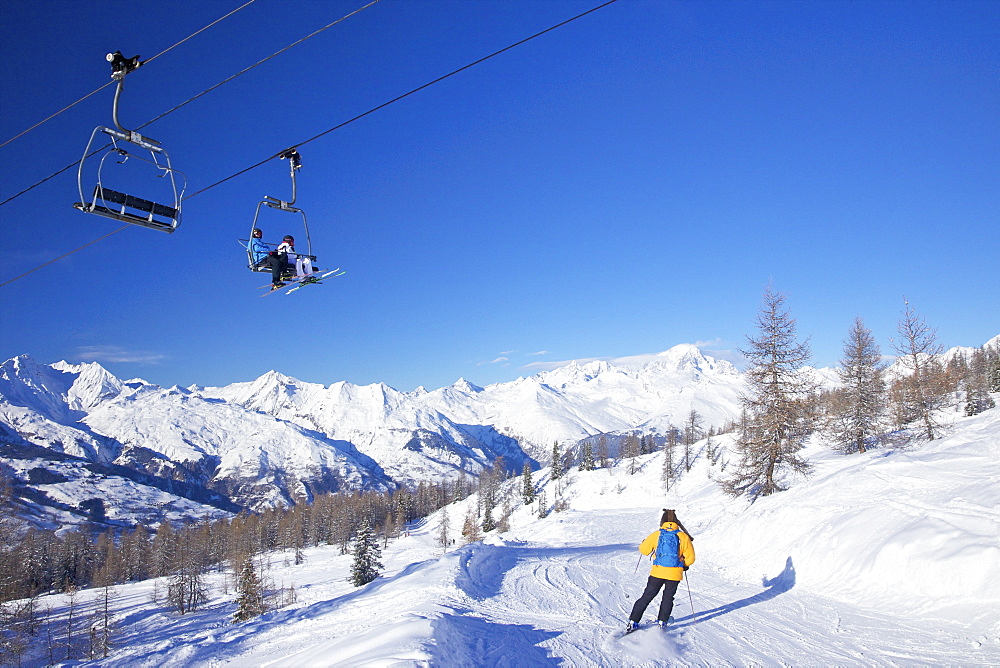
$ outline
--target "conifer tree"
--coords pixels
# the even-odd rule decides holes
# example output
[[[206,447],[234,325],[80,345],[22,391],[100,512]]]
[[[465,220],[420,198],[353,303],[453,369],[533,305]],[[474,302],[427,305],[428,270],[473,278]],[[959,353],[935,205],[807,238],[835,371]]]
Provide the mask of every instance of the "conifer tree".
[[[710,466],[715,466],[718,462],[720,454],[718,445],[714,440],[714,436],[708,436],[705,445],[705,452]]]
[[[724,491],[733,496],[747,495],[751,500],[783,490],[778,477],[785,470],[807,473],[810,465],[798,454],[812,429],[814,420],[809,402],[815,385],[799,371],[810,359],[809,344],[796,342],[795,323],[785,306],[785,296],[773,292],[769,285],[764,294],[762,307],[757,319],[758,337],[748,337],[749,349],[740,351],[751,364],[747,372],[749,392],[740,398],[747,416],[736,442],[737,464],[729,477],[720,482]]]
[[[263,582],[257,574],[253,562],[253,557],[249,556],[244,559],[237,580],[237,590],[238,594],[236,600],[237,608],[233,619],[235,623],[245,622],[266,612]]]
[[[75,642],[74,635],[76,630],[77,616],[79,605],[77,599],[79,590],[72,582],[66,581],[64,584],[64,590],[66,597],[66,621],[65,646],[66,650],[65,659],[68,661],[74,658],[75,650]]]
[[[663,449],[663,455],[664,455],[661,474],[661,479],[664,485],[664,491],[669,491],[672,483],[675,477],[675,464],[674,457],[676,442],[676,438],[668,438],[664,444]]]
[[[487,533],[494,530],[497,526],[492,511],[492,505],[486,505],[484,515],[482,526],[482,530]]]
[[[380,576],[380,569],[384,567],[381,561],[381,550],[378,544],[377,536],[373,532],[368,519],[364,518],[359,526],[353,552],[354,557],[351,568],[350,582],[357,587],[370,583]]]
[[[553,445],[552,456],[550,479],[552,480],[556,480],[560,478],[562,474],[562,459],[558,442],[556,440]]]
[[[118,621],[112,609],[112,602],[118,597],[118,593],[114,586],[113,569],[103,568],[96,583],[100,586],[95,601],[90,630],[90,659],[107,658],[112,646],[112,639]]]
[[[525,462],[522,471],[522,498],[525,505],[528,505],[534,501],[535,495],[534,485],[532,479],[532,470],[529,462]]]
[[[845,342],[838,372],[843,387],[834,393],[829,417],[825,429],[845,453],[865,453],[868,440],[882,434],[886,428],[885,419],[887,411],[887,391],[883,375],[885,367],[881,360],[881,351],[871,331],[865,327],[862,319],[857,316]]]
[[[571,448],[567,447],[562,455],[561,473],[560,478],[564,477],[572,468],[574,461],[574,455]]]
[[[589,440],[584,442],[579,466],[579,471],[592,471],[596,469],[593,452],[593,446]]]
[[[639,441],[634,433],[630,433],[625,436],[624,444],[622,450],[622,456],[629,459],[629,464],[628,473],[633,476],[638,470],[636,459],[639,455]]]
[[[597,452],[597,461],[600,468],[607,468],[609,464],[609,450],[606,436],[602,434],[598,437]]]
[[[997,345],[984,347],[985,359],[985,368],[986,383],[988,392],[1000,392],[1000,344]]]
[[[693,446],[701,437],[701,416],[692,408],[685,423],[682,441],[684,450],[684,465],[686,471],[690,471],[693,463]]]
[[[549,513],[548,505],[545,490],[543,489],[537,497],[538,507],[538,515],[539,519],[543,519],[547,517]]]
[[[446,552],[451,539],[450,538],[450,532],[448,511],[447,506],[441,508],[439,515],[439,521],[440,521],[437,541],[438,545],[442,547]]]
[[[941,382],[943,373],[938,358],[944,348],[938,343],[936,331],[928,326],[923,318],[918,316],[908,301],[904,301],[905,309],[897,328],[900,338],[893,340],[893,348],[899,356],[899,362],[909,374],[896,381],[893,394],[896,406],[897,421],[903,424],[914,422],[918,423],[918,435],[928,440],[935,440],[941,428],[934,413],[943,406],[946,392]]]
[[[969,364],[969,373],[965,383],[965,402],[964,411],[966,416],[972,416],[995,407],[995,402],[989,393],[988,356],[986,349],[977,349],[973,354]]]
[[[468,543],[476,542],[482,540],[479,525],[476,519],[474,510],[470,508],[466,515],[463,525],[462,534],[467,544]]]
[[[510,531],[510,517],[512,513],[512,509],[509,498],[505,498],[501,510],[501,514],[496,527],[498,533],[505,533]]]

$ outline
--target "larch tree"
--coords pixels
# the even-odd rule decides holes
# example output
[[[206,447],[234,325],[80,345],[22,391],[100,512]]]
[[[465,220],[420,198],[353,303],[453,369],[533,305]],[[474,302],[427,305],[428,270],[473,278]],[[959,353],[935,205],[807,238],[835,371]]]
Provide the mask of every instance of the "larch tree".
[[[628,474],[633,475],[638,472],[638,466],[636,460],[640,453],[639,444],[639,439],[634,433],[630,432],[625,437],[623,446],[621,448],[621,456],[629,459]]]
[[[862,319],[857,316],[844,343],[843,356],[837,371],[843,386],[835,392],[825,430],[845,453],[864,453],[870,440],[883,434],[886,429],[887,395],[881,351],[871,331],[866,328]]]
[[[480,541],[483,537],[480,531],[480,527],[476,517],[475,510],[470,507],[465,516],[462,530],[462,534],[466,542],[469,543]]]
[[[934,414],[945,405],[946,391],[941,383],[942,371],[938,357],[943,353],[943,347],[937,340],[936,330],[928,326],[923,318],[918,315],[906,300],[905,309],[897,328],[900,338],[893,340],[893,347],[898,356],[898,360],[906,374],[896,381],[893,394],[897,419],[900,424],[913,423],[918,424],[918,436],[933,441],[940,433],[941,427]]]
[[[764,293],[762,307],[757,318],[758,336],[748,338],[749,348],[740,351],[750,364],[747,373],[749,391],[741,397],[741,404],[747,416],[735,444],[736,464],[729,477],[721,481],[722,490],[733,496],[747,495],[751,500],[783,490],[780,478],[783,472],[807,473],[810,465],[798,454],[813,429],[814,418],[810,400],[816,385],[800,371],[810,358],[809,343],[796,341],[796,323],[785,306],[785,297],[769,288]]]
[[[437,541],[438,545],[446,551],[451,541],[450,532],[450,522],[448,514],[447,506],[443,506],[439,514],[439,527]]]
[[[693,464],[693,446],[700,439],[702,434],[701,423],[701,415],[693,408],[689,414],[685,422],[682,442],[684,447],[684,461],[685,471],[690,471]]]

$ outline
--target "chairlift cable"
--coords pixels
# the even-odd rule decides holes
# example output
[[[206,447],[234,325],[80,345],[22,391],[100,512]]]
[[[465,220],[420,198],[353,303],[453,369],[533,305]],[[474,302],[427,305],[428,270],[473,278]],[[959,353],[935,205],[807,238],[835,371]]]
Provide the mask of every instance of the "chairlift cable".
[[[609,0],[586,11],[512,44],[394,98],[316,135],[289,148],[295,148],[311,142],[426,88],[534,39],[612,4],[619,0]],[[260,161],[183,198],[186,201],[221,184],[259,167],[276,157],[280,157],[288,148],[286,148]],[[88,247],[131,226],[126,225],[26,272],[21,275],[0,284],[3,287],[31,273]],[[374,0],[351,14],[356,13],[380,0]],[[1,206],[26,191],[0,203]],[[74,163],[60,171],[64,171],[78,163]]]
[[[297,148],[320,138],[330,133],[365,117],[431,86],[539,37],[618,1],[608,0],[602,4],[523,39],[422,85],[338,124],[310,138],[295,144],[291,148]],[[185,197],[184,201],[256,168],[261,166],[272,159],[281,155],[279,152]]]
[[[63,108],[44,119],[40,121],[0,144],[1,148],[42,125],[52,119],[95,94],[103,90],[116,82],[110,81]]]
[[[108,82],[74,102],[70,104],[0,144],[0,148],[10,143],[40,126],[76,105],[116,82],[112,81]],[[185,38],[157,54],[145,60],[142,64],[146,64],[157,58],[201,33],[256,1],[257,0],[247,0],[249,1],[235,9]]]
[[[240,76],[322,32],[381,1],[373,0],[372,1],[272,54],[265,58],[201,92],[141,125],[137,126],[137,130],[144,128],[149,125],[195,100]],[[72,163],[17,193],[0,202],[0,206],[2,206],[79,164],[79,159]],[[105,145],[85,157],[92,157],[109,146]],[[169,50],[168,49],[143,62],[148,62]],[[115,82],[111,81],[99,90]],[[257,0],[249,0],[253,2]]]
[[[247,2],[199,30],[157,54],[143,61],[142,64],[146,64],[152,61],[208,29],[232,15],[238,12],[257,0],[248,0]]]
[[[30,274],[37,270],[54,263],[104,239],[133,226],[128,224],[124,226],[106,234],[78,248],[68,252],[58,257],[44,263],[24,273],[1,284],[1,288]]]
[[[369,3],[332,22],[310,34],[305,36],[272,54],[234,74],[163,113],[139,127],[140,129],[158,120],[206,94],[214,90],[298,45],[379,2],[381,0],[372,0]]]

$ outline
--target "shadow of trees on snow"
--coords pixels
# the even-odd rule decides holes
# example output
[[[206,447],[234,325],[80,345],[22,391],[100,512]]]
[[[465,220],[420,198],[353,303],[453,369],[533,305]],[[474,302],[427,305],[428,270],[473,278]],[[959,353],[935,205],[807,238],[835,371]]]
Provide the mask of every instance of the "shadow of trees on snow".
[[[472,615],[471,611],[455,609],[457,614],[446,614],[433,622],[433,640],[424,648],[430,652],[432,665],[451,666],[530,666],[553,665],[558,663],[546,650],[537,645],[560,634],[555,632],[538,629],[526,624],[501,624]]]

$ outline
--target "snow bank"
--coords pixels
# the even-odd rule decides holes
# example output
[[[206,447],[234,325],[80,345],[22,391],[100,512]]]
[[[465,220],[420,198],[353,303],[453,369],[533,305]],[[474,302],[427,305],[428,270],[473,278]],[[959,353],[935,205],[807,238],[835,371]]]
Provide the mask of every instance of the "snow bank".
[[[915,615],[965,608],[978,622],[995,624],[994,630],[1000,630],[1000,623],[995,619],[1000,608],[1000,411],[992,411],[961,421],[953,435],[904,450],[875,450],[862,455],[840,456],[816,444],[807,455],[816,468],[810,479],[743,509],[735,501],[718,499],[727,512],[719,514],[697,544],[735,577],[750,578],[776,572],[791,558],[798,584],[823,595],[864,606]]]

